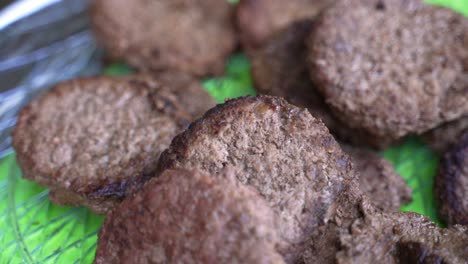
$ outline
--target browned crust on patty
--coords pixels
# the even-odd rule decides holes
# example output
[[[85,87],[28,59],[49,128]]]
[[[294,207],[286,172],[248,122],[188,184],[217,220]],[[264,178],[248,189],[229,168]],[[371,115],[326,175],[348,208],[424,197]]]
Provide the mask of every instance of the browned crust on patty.
[[[95,263],[279,263],[284,263],[280,254],[275,250],[279,242],[274,214],[264,199],[253,189],[239,183],[231,172],[224,172],[216,177],[195,171],[181,170],[167,170],[159,178],[149,181],[141,191],[130,197],[108,214],[100,232]]]
[[[441,162],[438,175],[436,175],[434,192],[439,205],[439,216],[449,225],[459,224],[464,225],[468,225],[468,133],[465,133],[459,140],[455,146],[444,155]]]
[[[351,0],[340,2],[324,11],[317,21],[309,41],[310,76],[335,111],[339,113],[338,117],[352,126],[362,128],[376,136],[383,138],[397,139],[409,134],[420,134],[441,124],[458,118],[468,113],[468,41],[467,36],[468,20],[460,14],[446,9],[429,5],[417,0]]]
[[[199,76],[223,74],[225,60],[235,49],[237,41],[233,18],[233,8],[227,1],[211,0],[197,0],[193,1],[177,0],[166,1],[156,0],[152,1],[140,0],[129,1],[125,0],[97,0],[92,3],[91,15],[94,31],[98,40],[106,49],[109,55],[116,59],[123,59],[131,65],[140,69],[148,69],[154,71],[170,69],[186,72]]]
[[[323,217],[328,207],[336,198],[340,192],[354,177],[349,158],[339,147],[322,122],[312,117],[308,111],[289,104],[282,98],[267,96],[257,96],[231,100],[208,111],[202,118],[191,124],[187,130],[175,138],[168,149],[161,156],[158,166],[159,173],[166,169],[181,168],[196,168],[214,175],[225,167],[232,167],[238,171],[238,179],[244,184],[254,186],[273,208],[281,223],[281,237],[286,245],[281,251],[287,262],[294,262],[298,258],[311,231],[324,223]]]
[[[183,129],[191,118],[179,104],[177,97],[161,82],[146,75],[125,77],[100,77],[77,79],[61,83],[33,101],[21,111],[16,128],[13,133],[13,145],[17,153],[17,159],[25,178],[36,181],[50,189],[50,199],[58,204],[69,205],[84,205],[99,213],[103,213],[134,190],[140,188],[151,176],[160,153],[168,146],[173,136]]]

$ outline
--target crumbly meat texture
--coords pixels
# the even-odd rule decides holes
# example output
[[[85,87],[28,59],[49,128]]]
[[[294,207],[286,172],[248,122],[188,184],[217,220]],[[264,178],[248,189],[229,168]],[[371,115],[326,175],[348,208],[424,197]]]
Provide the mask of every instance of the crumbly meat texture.
[[[241,43],[244,49],[248,52],[253,51],[259,48],[265,43],[267,39],[275,33],[293,22],[304,19],[311,19],[318,15],[321,10],[336,1],[334,0],[290,0],[286,1],[282,0],[241,0],[237,6],[236,15],[236,20],[239,31]]]
[[[468,133],[465,133],[454,147],[443,156],[441,163],[437,177],[436,175],[434,192],[439,205],[439,216],[449,225],[459,224],[464,225],[468,225]]]
[[[454,121],[446,123],[422,135],[422,138],[431,148],[439,153],[445,153],[454,146],[464,133],[468,133],[468,114]]]
[[[95,34],[99,42],[104,46],[111,57],[118,59],[123,59],[128,63],[140,69],[161,70],[171,69],[190,73],[200,76],[221,74],[224,69],[225,60],[235,48],[237,44],[237,38],[234,25],[234,7],[226,1],[212,0],[196,0],[192,1],[180,0],[163,1],[159,0],[150,1],[142,0],[129,1],[125,0],[97,0],[93,2],[91,14]]]
[[[194,171],[180,170],[169,170],[146,184],[142,191],[130,197],[108,214],[99,235],[95,264],[107,263],[284,263],[282,256],[275,250],[279,241],[276,228],[274,213],[265,200],[252,188],[240,184],[231,173],[222,173],[216,177]]]
[[[336,118],[318,90],[312,83],[309,76],[307,62],[307,53],[306,40],[314,25],[312,20],[302,20],[290,24],[269,38],[262,47],[252,53],[252,76],[256,89],[262,94],[284,97],[291,103],[297,106],[306,107],[314,117],[320,118],[325,124],[332,134],[343,142],[347,142],[357,145],[367,145],[381,149],[392,143],[388,140],[374,137],[368,133],[361,129],[352,129],[345,123]]]
[[[387,212],[397,212],[401,206],[410,202],[411,200],[411,189],[407,186],[405,181],[393,168],[390,162],[381,157],[376,153],[370,150],[366,149],[347,146],[342,146],[342,148],[351,158],[356,172],[359,177],[359,187],[370,199],[377,209]]]
[[[216,176],[224,167],[232,167],[238,171],[238,180],[244,184],[255,187],[268,202],[273,209],[280,223],[280,236],[285,245],[281,250],[287,261],[291,263],[297,260],[306,240],[314,228],[323,224],[323,216],[338,194],[354,177],[350,160],[330,134],[322,122],[312,117],[308,111],[289,104],[282,98],[266,96],[257,96],[231,100],[207,112],[204,117],[193,123],[186,131],[175,138],[168,149],[160,157],[158,172],[173,168],[198,168]]]
[[[151,175],[161,152],[168,147],[173,137],[187,125],[191,116],[183,110],[174,94],[160,82],[144,75],[121,78],[102,77],[72,80],[58,85],[30,103],[27,107],[22,110],[13,134],[13,145],[17,153],[17,159],[25,177],[50,188],[49,198],[55,203],[63,205],[84,205],[99,213],[104,213],[134,189],[140,187]]]
[[[352,0],[340,2],[325,10],[317,19],[308,42],[309,52],[310,75],[315,85],[321,91],[329,105],[338,113],[338,117],[353,127],[366,129],[369,133],[381,138],[397,139],[409,134],[420,134],[441,124],[468,114],[468,19],[459,14],[447,9],[426,4],[418,0]]]
[[[191,114],[193,120],[203,116],[204,113],[216,105],[216,103],[212,97],[204,90],[200,83],[200,80],[186,73],[170,71],[171,72],[166,72],[154,73],[154,78],[160,81],[170,88],[170,92],[174,94],[179,102],[187,112]]]
[[[393,213],[389,214],[383,213],[369,214],[355,221],[347,234],[343,234],[340,239],[341,249],[336,258],[336,263],[342,264],[349,263],[440,263],[449,263],[460,264],[465,263],[468,258],[468,253],[467,249],[468,241],[468,228],[465,226],[456,226],[452,228],[440,228],[434,223],[424,216],[413,213],[406,212],[402,213]]]
[[[449,229],[440,228],[425,217],[414,213],[404,213],[383,211],[374,205],[373,198],[362,191],[359,181],[355,180],[340,194],[338,199],[329,208],[325,218],[327,224],[314,230],[303,253],[303,264],[320,263],[460,263],[467,258],[466,246],[468,241],[468,228],[459,226]],[[439,262],[428,262],[431,260],[439,260]],[[400,262],[406,259],[410,262]],[[417,262],[418,259],[424,262]]]
[[[305,249],[302,254],[302,263],[308,264],[317,263],[335,263],[336,254],[340,249],[340,235],[348,233],[351,226],[356,220],[361,218],[366,215],[376,214],[377,210],[367,196],[360,190],[357,178],[349,184],[340,194],[334,203],[328,209],[324,217],[326,224],[314,229],[308,240]]]

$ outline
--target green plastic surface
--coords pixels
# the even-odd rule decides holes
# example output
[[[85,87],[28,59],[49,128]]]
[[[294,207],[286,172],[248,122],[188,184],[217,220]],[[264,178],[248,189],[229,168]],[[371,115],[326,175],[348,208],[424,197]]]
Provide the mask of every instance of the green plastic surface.
[[[95,215],[85,208],[77,207],[62,207],[51,204],[47,197],[48,191],[34,183],[21,178],[21,174],[13,154],[0,160],[0,264],[13,263],[93,263],[98,230],[104,217]],[[413,200],[409,205],[403,206],[400,210],[417,212],[428,216],[433,220],[440,223],[437,218],[434,199],[432,194],[433,182],[438,163],[438,157],[417,138],[408,138],[402,145],[393,147],[382,153],[384,157],[390,160],[400,175],[407,180],[408,185],[413,189]],[[225,98],[233,98],[245,95],[255,95],[250,74],[250,64],[244,55],[236,54],[229,60],[225,77],[203,80],[203,86],[218,102],[222,102]],[[468,0],[428,0],[428,2],[439,4],[453,8],[468,16]],[[104,73],[110,75],[130,74],[133,70],[124,64],[114,64],[106,69]]]
[[[420,213],[429,217],[434,221],[441,224],[437,216],[436,205],[433,194],[433,190],[434,178],[436,174],[439,161],[439,157],[420,140],[417,138],[412,137],[407,139],[404,143],[398,146],[391,147],[382,153],[385,158],[391,161],[395,169],[406,181],[409,187],[413,190],[411,203],[405,205],[400,208],[401,211],[411,211]]]

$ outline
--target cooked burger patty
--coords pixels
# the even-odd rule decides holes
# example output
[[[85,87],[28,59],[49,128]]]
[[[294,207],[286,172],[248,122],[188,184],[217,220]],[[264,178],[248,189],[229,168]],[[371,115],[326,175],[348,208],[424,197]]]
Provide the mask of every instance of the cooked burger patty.
[[[318,18],[308,41],[309,47],[310,75],[314,83],[341,119],[353,127],[362,128],[377,137],[394,140],[409,134],[420,134],[441,124],[468,114],[468,19],[462,15],[447,9],[426,4],[419,0],[351,0],[341,1],[323,11],[322,15]]]
[[[298,20],[307,19],[311,19],[318,15],[321,10],[336,0],[290,0],[286,1],[282,0],[240,0],[236,12],[237,23],[240,33],[241,44],[249,52],[261,47],[271,35],[292,23]]]
[[[305,42],[311,31],[313,26],[312,20],[302,20],[291,24],[276,33],[266,41],[262,48],[253,53],[252,58],[252,75],[255,86],[261,94],[265,94],[284,97],[291,103],[298,106],[307,108],[313,116],[321,119],[333,135],[341,141],[359,145],[368,145],[378,148],[383,148],[390,144],[392,141],[374,137],[368,133],[361,129],[352,129],[345,123],[336,118],[318,90],[312,83],[309,76],[307,64],[307,50]]]
[[[457,224],[468,225],[468,133],[465,133],[454,147],[443,156],[438,174],[435,180],[435,195],[439,205],[439,213],[441,217],[447,224],[452,225]]]
[[[233,167],[238,171],[237,178],[241,183],[255,187],[268,202],[273,209],[280,223],[280,238],[287,245],[280,249],[287,262],[295,262],[303,249],[304,243],[314,228],[324,223],[324,215],[339,193],[354,177],[350,159],[340,148],[321,121],[312,117],[308,111],[289,104],[282,98],[266,96],[258,96],[231,100],[207,112],[204,117],[191,124],[187,130],[175,138],[168,149],[161,156],[158,167],[158,172],[175,168],[196,168],[217,175],[224,167]]]
[[[211,0],[197,0],[193,1],[179,0],[164,1],[158,0],[149,1],[143,0],[95,0],[92,7],[92,19],[96,35],[99,41],[106,48],[109,55],[117,59],[123,59],[128,63],[140,69],[161,70],[178,70],[198,75],[220,74],[223,72],[225,59],[234,49],[237,43],[233,19],[233,8],[227,1]]]
[[[405,181],[393,168],[390,162],[381,157],[376,153],[370,150],[342,145],[343,150],[351,156],[356,171],[359,176],[359,188],[368,196],[370,200],[379,210],[387,212],[397,212],[401,206],[411,201],[411,189],[407,186]]]
[[[108,214],[100,232],[95,263],[263,263],[284,263],[281,255],[275,250],[279,242],[277,233],[274,213],[263,198],[254,190],[239,183],[232,174],[221,173],[215,177],[194,171],[180,170],[169,170],[146,184],[142,191],[127,199]]]
[[[139,187],[151,176],[160,153],[168,147],[173,137],[183,129],[190,120],[190,115],[184,111],[172,89],[164,85],[159,81],[146,76],[132,76],[124,78],[104,77],[72,80],[58,85],[30,103],[27,107],[22,110],[13,134],[13,145],[17,153],[17,158],[24,177],[35,181],[51,189],[49,196],[54,203],[65,205],[84,205],[99,213],[104,213],[134,189]]]

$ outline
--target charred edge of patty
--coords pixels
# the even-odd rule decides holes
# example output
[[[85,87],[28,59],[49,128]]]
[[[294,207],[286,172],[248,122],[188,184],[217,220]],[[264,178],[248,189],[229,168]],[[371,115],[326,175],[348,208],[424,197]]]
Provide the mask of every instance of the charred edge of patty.
[[[169,148],[162,152],[157,166],[156,173],[159,176],[164,170],[172,168],[174,162],[183,158],[182,156],[188,147],[186,143],[191,138],[195,138],[208,129],[210,134],[216,134],[221,128],[226,121],[222,116],[229,115],[230,112],[237,111],[242,107],[255,102],[263,102],[268,109],[276,109],[280,107],[288,107],[289,105],[284,98],[264,95],[259,96],[246,96],[228,100],[224,104],[220,104],[209,110],[203,115],[203,117],[190,124],[188,128],[185,131],[178,135],[173,139]]]

